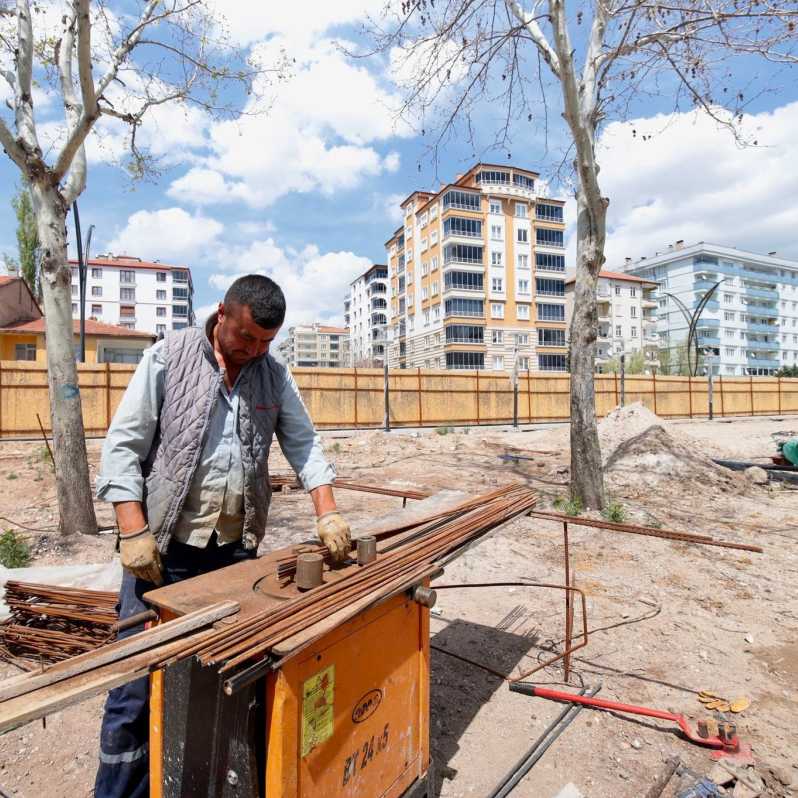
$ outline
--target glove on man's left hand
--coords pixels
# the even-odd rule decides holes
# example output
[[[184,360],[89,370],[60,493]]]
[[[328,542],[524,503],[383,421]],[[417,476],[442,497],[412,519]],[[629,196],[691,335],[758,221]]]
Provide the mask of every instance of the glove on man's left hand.
[[[341,562],[347,557],[351,549],[351,534],[350,527],[337,510],[322,514],[317,520],[317,533],[320,540],[329,550],[334,562]]]

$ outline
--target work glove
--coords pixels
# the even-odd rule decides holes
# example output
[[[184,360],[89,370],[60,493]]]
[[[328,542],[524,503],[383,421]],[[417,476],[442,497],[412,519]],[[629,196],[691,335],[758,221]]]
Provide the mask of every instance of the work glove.
[[[159,585],[163,584],[161,556],[158,550],[156,541],[147,524],[141,529],[125,534],[120,533],[119,539],[121,564],[135,576],[140,579]]]
[[[338,511],[332,511],[323,514],[317,518],[317,533],[320,540],[329,550],[334,562],[340,562],[346,559],[352,547],[350,527]]]

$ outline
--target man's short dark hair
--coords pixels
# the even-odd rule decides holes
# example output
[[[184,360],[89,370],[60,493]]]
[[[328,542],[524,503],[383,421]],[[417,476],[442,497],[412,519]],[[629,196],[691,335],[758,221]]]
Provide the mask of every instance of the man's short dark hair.
[[[246,305],[250,309],[254,323],[265,329],[273,329],[282,325],[285,318],[286,308],[286,300],[281,288],[270,278],[262,275],[252,274],[237,279],[228,289],[223,300],[225,305]]]

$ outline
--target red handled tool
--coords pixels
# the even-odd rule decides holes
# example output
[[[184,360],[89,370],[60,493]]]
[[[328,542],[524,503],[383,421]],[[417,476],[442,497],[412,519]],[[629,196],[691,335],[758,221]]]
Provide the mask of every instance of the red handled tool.
[[[646,707],[579,695],[568,692],[553,690],[521,682],[510,683],[510,690],[532,696],[584,705],[588,707],[656,718],[671,721],[677,724],[688,740],[696,744],[735,753],[740,750],[740,742],[736,732],[736,724],[725,722],[718,722],[718,736],[710,736],[706,722],[699,722],[697,731],[693,730],[683,715]]]

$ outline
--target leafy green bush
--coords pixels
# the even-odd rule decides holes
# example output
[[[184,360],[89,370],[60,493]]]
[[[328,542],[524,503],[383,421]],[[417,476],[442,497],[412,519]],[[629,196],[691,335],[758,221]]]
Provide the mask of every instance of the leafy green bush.
[[[29,546],[23,538],[19,536],[12,530],[6,530],[0,537],[0,565],[7,568],[19,568],[24,567],[29,564],[31,557]]]
[[[14,472],[9,472],[5,477],[9,480],[14,480],[18,479],[18,475]]]
[[[626,511],[622,504],[612,501],[602,510],[602,514],[605,519],[611,522],[618,523],[623,523],[626,518]]]
[[[584,509],[581,500],[578,498],[573,498],[557,497],[554,501],[554,507],[567,515],[575,516],[579,516]]]

